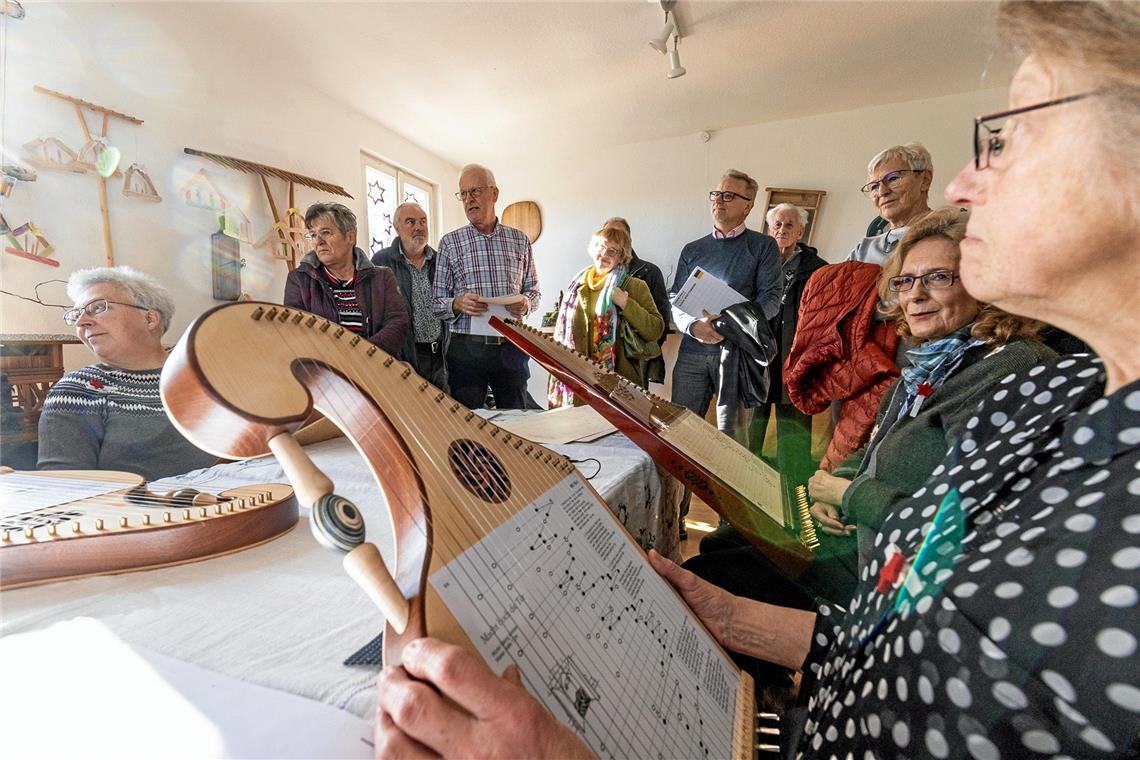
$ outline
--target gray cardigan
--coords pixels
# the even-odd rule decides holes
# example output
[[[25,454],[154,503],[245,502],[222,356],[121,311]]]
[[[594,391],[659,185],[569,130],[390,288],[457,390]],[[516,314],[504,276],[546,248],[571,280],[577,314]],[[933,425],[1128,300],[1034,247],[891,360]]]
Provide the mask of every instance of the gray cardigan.
[[[871,544],[884,518],[897,503],[919,489],[946,455],[960,428],[970,417],[981,400],[991,394],[995,385],[1011,373],[1022,372],[1057,355],[1051,350],[1034,339],[1017,339],[997,348],[979,346],[967,351],[960,366],[923,404],[917,416],[906,415],[895,421],[906,395],[900,378],[881,401],[876,428],[866,448],[852,456],[836,469],[835,475],[855,470],[855,477],[843,496],[841,511],[849,520],[857,523],[861,566],[865,566],[870,556]]]

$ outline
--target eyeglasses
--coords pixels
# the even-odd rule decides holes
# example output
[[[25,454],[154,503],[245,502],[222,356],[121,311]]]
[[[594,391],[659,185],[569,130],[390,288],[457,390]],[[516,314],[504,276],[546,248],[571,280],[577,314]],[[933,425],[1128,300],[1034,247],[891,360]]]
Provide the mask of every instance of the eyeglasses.
[[[484,190],[489,190],[492,186],[482,186],[460,191],[455,193],[456,200],[462,201],[466,201],[469,197],[478,200],[482,195]]]
[[[1045,108],[1078,101],[1091,96],[1100,94],[1099,90],[1079,94],[1051,100],[1036,104],[983,116],[979,116],[974,119],[974,134],[973,138],[975,158],[975,169],[980,171],[989,167],[991,156],[999,156],[1004,149],[1008,131],[1015,121],[1004,121],[1009,117]],[[1001,124],[990,124],[1001,119]],[[981,133],[984,128],[985,134]]]
[[[947,270],[934,270],[918,277],[909,275],[904,275],[893,277],[888,280],[888,289],[892,292],[905,292],[912,289],[916,281],[920,281],[925,289],[930,290],[948,289],[960,278],[957,273]]]
[[[149,312],[149,308],[135,304],[107,299],[97,299],[88,303],[84,306],[67,310],[63,314],[63,321],[69,326],[73,326],[81,319],[83,314],[93,317],[103,314],[107,311],[111,303],[127,306]]]
[[[306,232],[303,236],[306,241],[312,242],[318,238],[323,241],[327,241],[336,234],[336,231],[331,229],[326,228],[318,231],[312,231]]]
[[[732,202],[736,198],[740,198],[746,201],[752,201],[753,198],[731,191],[724,191],[714,190],[709,192],[709,200],[714,201],[721,199],[726,203]]]
[[[922,173],[926,169],[903,169],[889,172],[879,179],[867,183],[861,188],[861,192],[870,195],[878,191],[884,186],[893,189],[903,178],[903,174],[908,172],[913,173]]]
[[[620,258],[622,256],[623,252],[622,248],[615,246],[607,246],[601,243],[594,243],[594,250],[600,254],[607,253]]]

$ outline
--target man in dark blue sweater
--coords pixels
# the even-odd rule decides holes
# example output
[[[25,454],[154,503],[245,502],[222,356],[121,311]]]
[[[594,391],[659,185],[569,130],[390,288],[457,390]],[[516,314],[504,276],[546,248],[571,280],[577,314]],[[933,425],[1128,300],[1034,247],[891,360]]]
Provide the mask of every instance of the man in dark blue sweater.
[[[711,234],[689,243],[681,251],[669,298],[674,297],[697,266],[729,285],[746,299],[757,303],[769,320],[779,312],[782,283],[779,250],[773,238],[746,228],[745,221],[753,207],[759,187],[756,181],[742,171],[728,170],[715,189],[709,193],[713,230]],[[717,424],[719,429],[746,446],[751,412],[735,399],[722,397],[718,384],[721,342],[725,339],[712,325],[717,315],[705,313],[700,319],[688,314],[673,306],[672,313],[674,324],[683,336],[672,378],[672,400],[704,417],[714,394],[718,394]],[[686,492],[681,508],[682,523],[689,504],[690,494]]]

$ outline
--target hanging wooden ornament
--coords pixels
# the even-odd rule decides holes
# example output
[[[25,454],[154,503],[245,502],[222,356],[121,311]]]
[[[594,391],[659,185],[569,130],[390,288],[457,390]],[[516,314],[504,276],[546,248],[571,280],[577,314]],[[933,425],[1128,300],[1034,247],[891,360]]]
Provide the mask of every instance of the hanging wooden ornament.
[[[122,195],[156,203],[163,200],[157,192],[152,181],[141,165],[136,162],[131,164],[124,174]]]

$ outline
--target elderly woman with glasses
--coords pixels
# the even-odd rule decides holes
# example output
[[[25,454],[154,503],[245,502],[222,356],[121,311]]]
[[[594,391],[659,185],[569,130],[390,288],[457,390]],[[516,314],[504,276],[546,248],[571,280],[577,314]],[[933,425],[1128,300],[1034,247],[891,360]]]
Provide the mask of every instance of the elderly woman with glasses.
[[[980,119],[975,158],[947,187],[947,199],[972,211],[961,249],[960,278],[974,298],[1066,329],[1090,343],[1097,355],[1065,356],[1003,379],[964,423],[961,436],[924,485],[885,519],[875,543],[880,552],[845,614],[825,603],[808,613],[735,597],[651,553],[651,560],[725,646],[816,675],[805,713],[783,716],[788,757],[1132,757],[1140,746],[1140,665],[1136,642],[1140,554],[1140,315],[1135,290],[1140,264],[1140,5],[1120,2],[1008,2],[996,8],[1001,36],[1024,57],[1011,85],[1011,111]],[[588,756],[582,742],[524,692],[515,670],[496,677],[476,655],[427,639],[380,676],[377,754],[464,754],[476,745],[484,756]],[[1098,194],[1072,178],[1097,176]],[[1096,219],[1096,225],[1072,224],[1073,219]]]
[[[553,336],[555,340],[624,377],[638,386],[643,386],[642,361],[660,353],[658,341],[664,329],[664,321],[645,282],[628,274],[628,266],[632,256],[632,246],[629,234],[620,226],[603,227],[593,234],[588,252],[593,263],[580,271],[562,292]],[[585,404],[566,385],[552,377],[549,384],[548,403],[549,408]],[[639,342],[640,351],[632,346],[633,341]]]
[[[283,301],[285,306],[308,311],[346,328],[393,355],[399,355],[410,326],[410,318],[397,288],[395,275],[391,269],[374,265],[361,249],[357,247],[357,225],[355,213],[339,203],[318,203],[310,206],[305,215],[306,239],[314,247],[287,276]]]
[[[867,183],[860,189],[872,202],[881,218],[887,223],[887,229],[881,234],[863,239],[847,257],[847,261],[859,261],[881,265],[906,232],[909,225],[929,212],[929,193],[933,176],[933,167],[930,153],[921,143],[912,142],[904,145],[896,145],[885,149],[872,158],[867,167]]]
[[[48,391],[39,422],[38,469],[67,470],[110,470],[132,472],[151,480],[214,464],[217,458],[193,446],[170,424],[159,395],[159,376],[167,354],[160,340],[171,324],[175,305],[168,291],[153,278],[125,266],[78,270],[69,277],[67,291],[75,306],[63,313],[65,324],[75,327],[78,338],[98,357],[99,362],[68,373]]]

